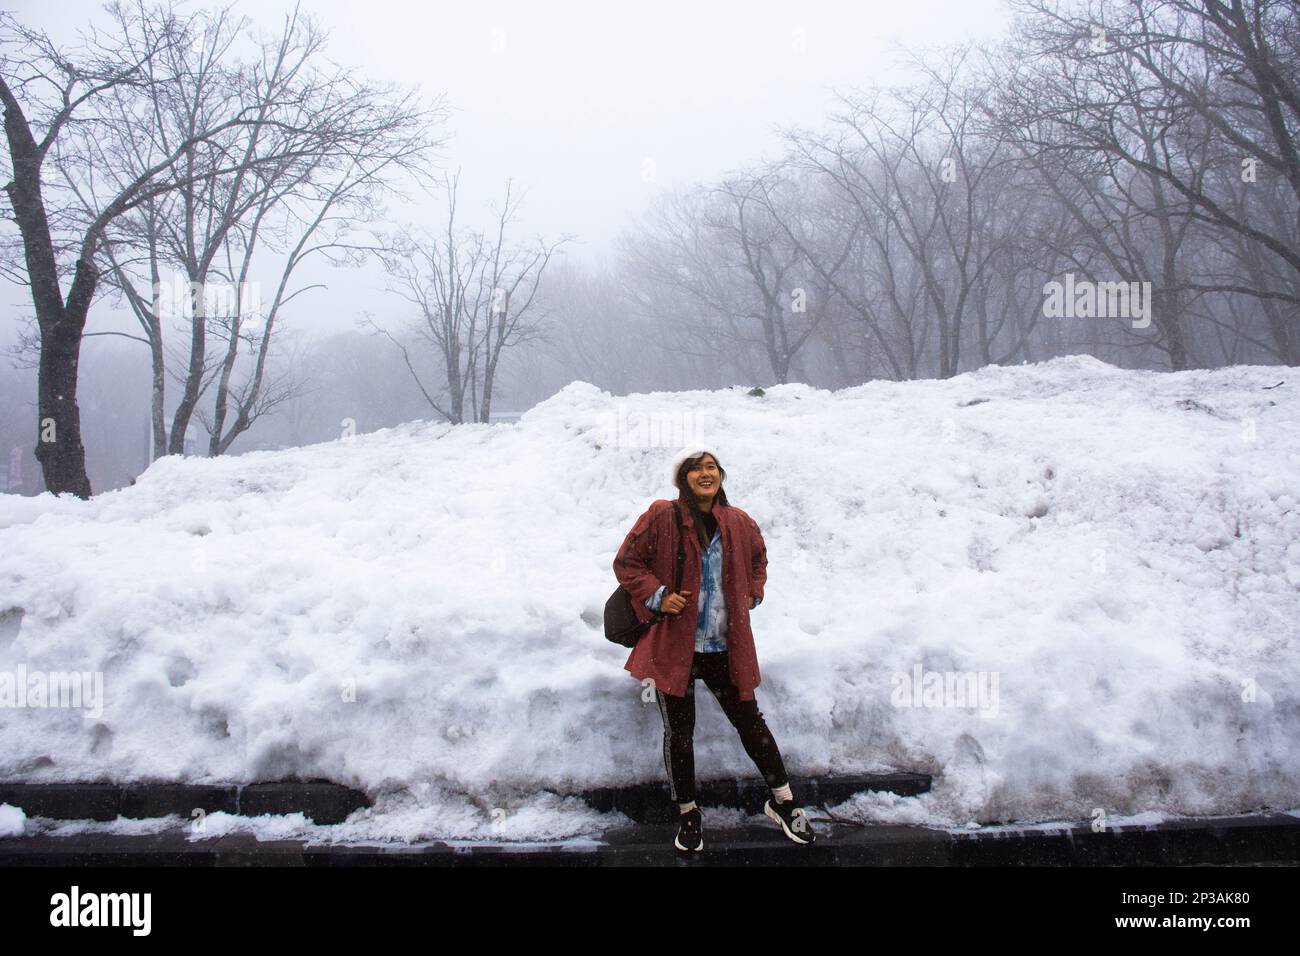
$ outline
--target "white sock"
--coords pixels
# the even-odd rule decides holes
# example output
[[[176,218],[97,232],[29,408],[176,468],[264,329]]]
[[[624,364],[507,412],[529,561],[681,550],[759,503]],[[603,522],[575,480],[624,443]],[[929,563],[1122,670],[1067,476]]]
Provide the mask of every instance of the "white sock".
[[[692,801],[687,804],[679,804],[679,808],[681,813],[686,813],[691,810],[696,808],[696,801]]]
[[[782,803],[792,801],[793,797],[790,785],[788,783],[780,788],[775,788],[770,790],[777,801]]]

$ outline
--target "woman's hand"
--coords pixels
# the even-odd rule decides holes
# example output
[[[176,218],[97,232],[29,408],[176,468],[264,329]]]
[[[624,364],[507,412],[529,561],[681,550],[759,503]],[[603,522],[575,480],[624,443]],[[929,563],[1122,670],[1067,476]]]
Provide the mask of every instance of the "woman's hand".
[[[661,605],[661,609],[664,613],[676,615],[686,606],[687,602],[686,597],[692,593],[689,591],[685,590],[679,593],[669,594],[664,597]]]

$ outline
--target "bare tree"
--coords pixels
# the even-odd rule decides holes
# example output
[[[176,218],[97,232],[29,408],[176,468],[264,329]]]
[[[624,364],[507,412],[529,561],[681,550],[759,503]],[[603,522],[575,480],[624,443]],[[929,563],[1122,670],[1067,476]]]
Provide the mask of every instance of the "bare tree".
[[[234,69],[220,60],[233,35],[224,13],[179,18],[171,7],[115,4],[108,8],[116,26],[112,38],[93,32],[78,50],[63,51],[43,33],[25,28],[9,15],[0,15],[0,91],[12,178],[5,187],[22,242],[23,264],[8,267],[31,288],[40,335],[37,454],[49,490],[90,496],[76,395],[78,360],[88,312],[100,283],[102,264],[119,271],[124,262],[113,258],[119,244],[147,235],[144,256],[156,291],[159,259],[169,256],[184,262],[199,313],[203,296],[197,294],[232,228],[261,206],[276,172],[302,165],[304,155],[337,156],[345,143],[355,155],[375,143],[376,129],[394,129],[394,112],[375,107],[375,94],[342,75],[301,69],[312,49],[311,30],[299,47],[294,15],[270,58]],[[195,322],[185,391],[173,426],[172,451],[178,450],[207,374],[204,322]],[[155,427],[161,402],[161,328],[144,320],[145,337],[155,358]],[[158,310],[154,297],[132,290],[126,295],[137,315]],[[118,236],[113,227],[138,209],[141,218]],[[46,182],[46,162],[56,162],[62,181]],[[74,258],[68,292],[62,290],[67,258]],[[257,388],[246,395],[253,409]]]
[[[10,179],[5,188],[22,242],[24,282],[30,287],[40,333],[38,381],[38,440],[36,451],[48,490],[88,497],[92,493],[86,472],[77,395],[77,375],[82,333],[102,273],[97,258],[109,227],[119,217],[154,198],[202,177],[186,172],[181,161],[189,151],[231,129],[260,122],[242,109],[208,119],[172,144],[172,148],[122,184],[90,215],[77,217],[61,206],[49,207],[43,170],[55,145],[94,124],[92,110],[103,95],[112,90],[147,99],[153,84],[149,69],[189,39],[189,27],[166,8],[129,10],[118,3],[110,8],[121,34],[110,38],[93,32],[80,50],[62,51],[45,33],[25,28],[9,14],[0,14],[0,43],[5,48],[0,68],[0,99],[3,103]],[[61,285],[68,271],[60,260],[75,255],[70,286],[65,296]]]
[[[544,317],[538,314],[538,290],[553,255],[570,237],[548,242],[540,238],[522,245],[511,242],[507,235],[519,208],[508,183],[504,203],[496,212],[494,236],[457,229],[459,172],[444,177],[444,191],[448,204],[445,226],[438,236],[407,227],[380,244],[379,254],[389,278],[389,290],[416,307],[420,316],[411,326],[416,337],[426,342],[441,368],[444,385],[425,384],[407,344],[372,320],[367,323],[376,333],[386,336],[400,351],[406,366],[428,404],[449,422],[488,421],[501,358],[504,350],[546,338]]]
[[[810,265],[813,225],[820,211],[805,182],[772,172],[735,175],[711,191],[727,200],[721,213],[706,214],[705,221],[734,259],[734,267],[745,280],[742,287],[748,292],[749,308],[743,315],[759,323],[762,347],[777,383],[788,383],[792,368],[810,337],[829,313],[829,303],[834,293],[831,282],[847,258],[853,235],[823,275]]]
[[[1001,111],[1021,127],[1035,150],[1065,152],[1074,157],[1102,157],[1127,170],[1142,187],[1143,216],[1161,233],[1153,267],[1165,342],[1173,368],[1187,367],[1189,359],[1179,318],[1201,292],[1227,292],[1259,298],[1290,299],[1292,293],[1246,281],[1196,282],[1177,262],[1190,223],[1209,236],[1236,233],[1261,255],[1283,261],[1292,272],[1300,271],[1300,247],[1295,243],[1300,206],[1300,61],[1295,3],[1272,0],[1125,0],[1121,2],[1079,2],[1075,0],[1015,0],[1019,16]],[[1289,220],[1283,228],[1268,209],[1280,196],[1257,181],[1271,175],[1287,187],[1283,202]],[[1259,188],[1225,188],[1229,168],[1239,181]],[[1274,337],[1279,351],[1290,352],[1291,332]]]
[[[201,397],[213,387],[213,411],[199,416],[209,431],[208,454],[222,454],[255,420],[294,394],[298,386],[279,387],[266,379],[267,361],[281,309],[306,289],[290,288],[293,272],[312,255],[355,262],[365,251],[346,237],[356,218],[375,218],[374,207],[397,173],[420,179],[429,153],[440,144],[431,131],[442,109],[421,107],[410,92],[400,94],[354,80],[337,68],[329,72],[318,67],[327,37],[310,19],[293,11],[279,35],[263,41],[245,80],[235,85],[222,65],[248,24],[217,13],[203,20],[195,44],[172,51],[166,79],[155,87],[153,140],[164,148],[236,97],[260,118],[290,118],[236,130],[186,154],[187,169],[211,168],[239,156],[234,171],[190,182],[131,216],[119,242],[106,244],[114,281],[124,292],[142,326],[154,360],[154,454],[179,453]],[[164,448],[164,355],[160,317],[161,267],[165,263],[184,276],[188,297],[179,310],[189,322],[190,341],[168,445]],[[138,139],[122,136],[130,155],[103,157],[96,166],[133,170],[144,162]],[[255,255],[264,263],[282,255],[279,278],[269,284],[256,280]],[[147,263],[153,296],[141,292],[130,268],[133,254]],[[244,346],[254,366],[244,384],[232,386],[232,375]],[[246,315],[250,292],[267,284],[274,290],[253,316]],[[127,104],[113,118],[127,131],[135,123]],[[225,346],[213,356],[209,348],[214,334]],[[217,298],[223,300],[215,313],[208,313]]]

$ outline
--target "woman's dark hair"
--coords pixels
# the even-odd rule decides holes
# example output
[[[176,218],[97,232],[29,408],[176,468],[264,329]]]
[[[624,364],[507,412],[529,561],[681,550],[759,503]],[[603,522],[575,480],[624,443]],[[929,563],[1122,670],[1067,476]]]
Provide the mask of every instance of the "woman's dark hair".
[[[698,465],[706,453],[711,456],[717,465],[719,473],[719,487],[713,502],[729,507],[725,489],[726,472],[721,463],[710,451],[684,460],[679,468],[674,481],[679,490],[679,499],[683,500],[689,509],[702,551],[706,550],[709,543],[705,536],[703,521],[694,494],[690,492],[686,477],[687,472]]]

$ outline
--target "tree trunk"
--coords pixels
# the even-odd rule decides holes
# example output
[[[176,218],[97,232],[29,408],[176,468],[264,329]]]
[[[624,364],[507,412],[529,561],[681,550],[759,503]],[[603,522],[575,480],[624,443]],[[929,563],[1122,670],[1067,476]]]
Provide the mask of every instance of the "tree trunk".
[[[70,492],[82,498],[90,498],[92,491],[86,471],[77,398],[77,378],[80,347],[86,314],[83,309],[78,316],[56,299],[38,310],[38,316],[44,311],[46,317],[40,321],[42,346],[39,361],[38,386],[38,439],[35,455],[42,468],[46,489],[56,494]],[[51,322],[47,318],[51,310],[64,313],[59,320]],[[82,271],[82,263],[78,263],[78,272]]]
[[[170,454],[183,454],[185,437],[190,421],[199,399],[205,359],[206,341],[206,313],[204,289],[206,284],[206,274],[190,274],[190,297],[193,309],[192,316],[192,336],[190,361],[181,400],[174,414],[168,450]]]
[[[12,164],[12,181],[5,187],[23,240],[25,258],[42,345],[38,369],[38,409],[36,458],[41,466],[46,490],[56,494],[68,492],[89,499],[92,490],[86,472],[76,391],[80,345],[86,317],[99,274],[88,254],[95,244],[89,241],[76,265],[72,290],[66,303],[63,298],[49,223],[42,196],[41,171],[44,156],[35,140],[23,111],[6,84],[0,79],[0,98],[4,106],[4,123]]]

